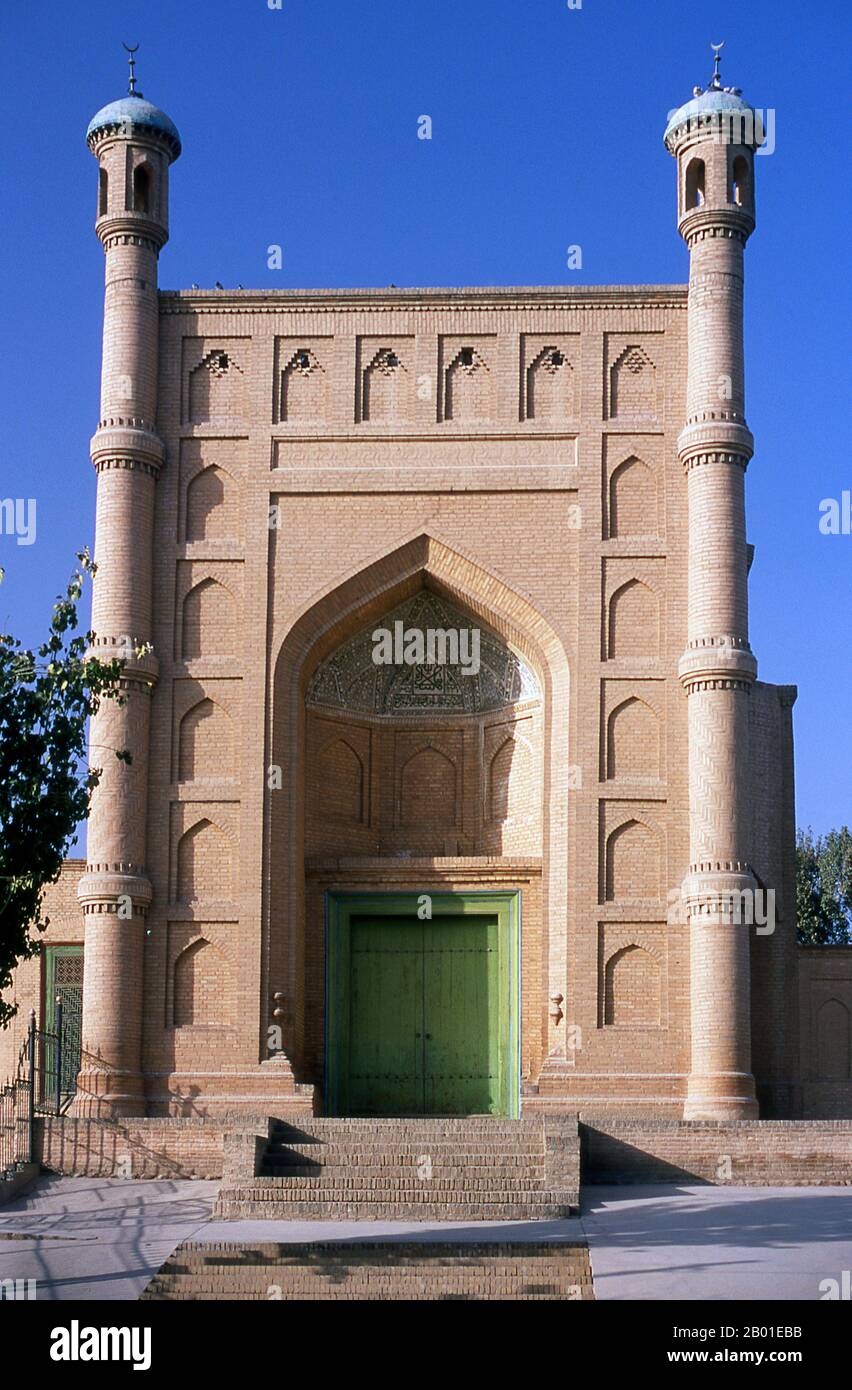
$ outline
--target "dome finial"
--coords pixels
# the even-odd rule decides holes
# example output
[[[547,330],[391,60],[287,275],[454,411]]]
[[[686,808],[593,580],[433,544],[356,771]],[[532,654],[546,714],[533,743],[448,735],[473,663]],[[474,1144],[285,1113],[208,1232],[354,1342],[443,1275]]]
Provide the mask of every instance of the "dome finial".
[[[721,86],[720,72],[721,50],[725,45],[725,40],[718,43],[711,42],[710,46],[714,54],[714,71],[711,84],[712,88],[718,90]]]
[[[134,46],[129,46],[123,43],[123,47],[128,54],[129,75],[128,88],[128,95],[142,97],[141,91],[136,91],[135,62],[135,53],[138,51],[139,43]]]

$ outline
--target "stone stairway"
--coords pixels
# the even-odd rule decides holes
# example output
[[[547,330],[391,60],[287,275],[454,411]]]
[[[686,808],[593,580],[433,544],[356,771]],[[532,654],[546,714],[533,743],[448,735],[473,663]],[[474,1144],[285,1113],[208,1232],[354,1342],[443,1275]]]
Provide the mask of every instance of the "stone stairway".
[[[581,1240],[561,1242],[481,1242],[458,1244],[437,1241],[365,1242],[329,1242],[251,1245],[186,1243],[179,1246],[140,1296],[144,1300],[214,1300],[592,1300],[594,1296],[588,1250]]]
[[[518,1120],[478,1117],[439,1119],[307,1119],[298,1125],[271,1120],[265,1145],[238,1134],[226,1138],[224,1178],[213,1215],[223,1219],[530,1220],[563,1218],[577,1210],[579,1201],[579,1139],[576,1118],[545,1119],[537,1116]]]

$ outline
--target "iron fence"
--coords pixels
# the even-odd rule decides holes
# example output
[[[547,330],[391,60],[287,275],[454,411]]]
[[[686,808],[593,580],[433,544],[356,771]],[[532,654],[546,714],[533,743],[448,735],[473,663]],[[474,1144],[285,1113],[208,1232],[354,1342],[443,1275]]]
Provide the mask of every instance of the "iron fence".
[[[9,1178],[32,1160],[33,1147],[32,1140],[32,1107],[30,1103],[29,1084],[27,1078],[16,1078],[0,1087],[0,1178]]]
[[[34,1125],[37,1114],[59,1115],[66,1109],[74,1095],[78,1060],[74,1039],[79,1031],[77,1017],[63,1019],[63,1003],[57,998],[54,1031],[38,1028],[34,1009],[30,1014],[27,1035],[19,1055],[15,1076],[0,1088],[0,1176],[8,1178],[34,1160]]]

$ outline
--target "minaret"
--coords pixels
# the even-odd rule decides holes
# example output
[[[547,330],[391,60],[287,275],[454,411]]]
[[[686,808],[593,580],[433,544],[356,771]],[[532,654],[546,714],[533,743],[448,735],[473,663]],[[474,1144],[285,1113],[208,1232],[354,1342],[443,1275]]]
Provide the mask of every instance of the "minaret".
[[[100,164],[96,232],[105,252],[105,298],[100,421],[91,443],[91,457],[98,476],[93,613],[94,653],[102,659],[125,658],[121,702],[104,700],[90,727],[90,765],[103,769],[88,824],[88,865],[77,891],[86,921],[81,1067],[75,1108],[78,1113],[107,1117],[145,1113],[141,1052],[144,927],[152,890],[145,868],[150,699],[157,677],[156,655],[147,648],[152,636],[152,553],[155,488],[165,452],[156,431],[158,326],[158,255],[168,236],[168,169],[182,149],[175,124],[136,90],[133,49],[130,53],[129,94],[98,111],[87,129],[87,143]],[[115,757],[116,749],[130,752],[130,766]]]
[[[687,418],[678,442],[678,454],[686,473],[689,517],[687,646],[679,665],[679,677],[688,698],[690,816],[690,867],[682,889],[690,932],[691,990],[691,1064],[684,1115],[686,1119],[747,1119],[758,1115],[751,1067],[750,974],[750,930],[734,905],[757,887],[749,860],[749,699],[757,668],[748,638],[747,553],[744,507],[744,475],[754,447],[744,414],[743,327],[743,252],[754,225],[754,151],[763,138],[756,115],[736,89],[721,87],[718,45],[714,45],[715,71],[709,86],[671,116],[664,136],[667,149],[677,158],[679,230],[689,249]]]

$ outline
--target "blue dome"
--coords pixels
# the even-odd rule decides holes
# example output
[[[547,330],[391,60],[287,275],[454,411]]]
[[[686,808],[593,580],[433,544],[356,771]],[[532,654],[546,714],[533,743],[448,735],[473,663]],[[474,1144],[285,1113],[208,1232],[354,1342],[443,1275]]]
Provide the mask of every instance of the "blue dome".
[[[180,152],[181,143],[178,131],[171,119],[161,110],[139,95],[128,94],[100,109],[89,123],[86,134],[87,141],[97,131],[113,125],[125,123],[156,130],[171,138],[177,145],[175,159]]]
[[[669,119],[664,135],[664,141],[668,144],[669,138],[674,130],[689,121],[726,112],[750,112],[754,115],[753,108],[741,96],[731,91],[711,87],[677,109]],[[759,121],[755,121],[754,129],[756,138],[760,136]]]

